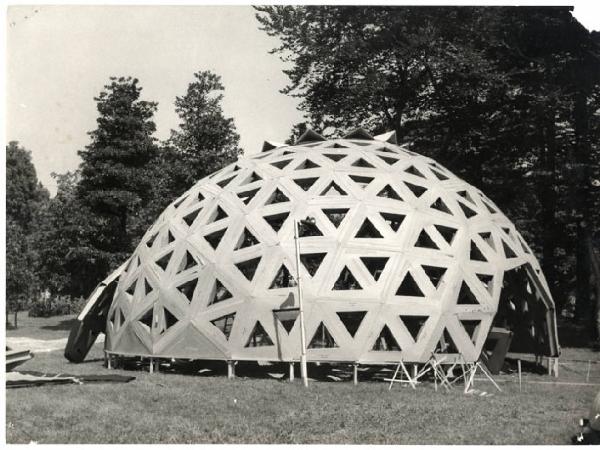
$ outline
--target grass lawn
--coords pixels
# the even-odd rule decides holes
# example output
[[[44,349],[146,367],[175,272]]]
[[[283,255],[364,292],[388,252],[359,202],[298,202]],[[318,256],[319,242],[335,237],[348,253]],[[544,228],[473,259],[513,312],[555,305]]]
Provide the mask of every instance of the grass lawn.
[[[449,392],[435,392],[432,385],[425,383],[414,390],[396,385],[390,393],[387,383],[372,381],[362,383],[314,381],[307,391],[298,380],[294,384],[270,378],[240,376],[234,380],[227,380],[223,372],[197,375],[171,374],[150,374],[144,371],[107,370],[102,364],[102,346],[97,344],[83,364],[69,364],[59,351],[37,354],[34,359],[20,367],[24,370],[92,374],[118,373],[137,377],[132,383],[48,386],[6,390],[6,438],[8,443],[172,443],[322,443],[383,444],[567,444],[576,427],[578,416],[586,415],[598,387],[542,384],[525,384],[521,394],[511,375],[499,376],[503,392],[495,392],[489,383],[477,382],[475,388],[495,393],[489,397],[464,395],[460,389]],[[28,336],[40,339],[56,339],[67,336],[71,316],[32,320],[24,314],[20,317],[21,329],[7,331],[8,336]],[[585,365],[561,370],[560,380],[585,381]],[[598,354],[585,350],[562,349],[564,358],[598,359]],[[594,365],[591,381],[600,382],[600,365]],[[528,374],[527,380],[552,381],[548,376]]]

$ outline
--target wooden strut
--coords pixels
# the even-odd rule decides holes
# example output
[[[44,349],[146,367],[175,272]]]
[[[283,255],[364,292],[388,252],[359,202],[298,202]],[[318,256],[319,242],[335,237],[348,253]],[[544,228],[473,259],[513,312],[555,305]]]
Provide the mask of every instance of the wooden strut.
[[[289,365],[289,381],[292,382],[294,381],[294,375],[295,377],[294,370],[294,362],[290,362]]]
[[[471,388],[474,384],[474,378],[478,368],[496,388],[499,392],[503,392],[502,391],[489,372],[481,362],[480,360],[476,362],[467,364],[470,366],[470,374],[469,379],[464,389],[464,394],[469,393]]]
[[[358,385],[358,363],[354,363],[353,366],[353,383],[354,385]]]

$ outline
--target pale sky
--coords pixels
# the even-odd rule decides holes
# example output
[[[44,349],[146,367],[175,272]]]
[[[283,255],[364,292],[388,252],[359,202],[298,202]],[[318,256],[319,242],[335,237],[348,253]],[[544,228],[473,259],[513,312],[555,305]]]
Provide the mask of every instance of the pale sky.
[[[203,6],[166,7],[156,6],[121,7],[114,6],[11,6],[8,13],[7,88],[7,140],[17,140],[31,152],[40,181],[54,194],[56,186],[49,173],[76,169],[80,161],[76,151],[90,142],[86,132],[95,129],[98,112],[93,98],[100,92],[110,76],[130,75],[139,78],[142,89],[142,98],[158,102],[156,138],[167,138],[178,123],[173,104],[175,97],[184,94],[196,71],[211,70],[220,75],[225,86],[223,107],[226,115],[234,118],[241,140],[241,145],[248,154],[259,151],[264,140],[284,141],[288,136],[292,125],[303,119],[296,108],[297,100],[278,92],[286,85],[287,78],[282,72],[283,65],[277,56],[267,53],[279,42],[258,29],[253,9],[248,6],[207,7]]]
[[[144,99],[158,102],[156,137],[163,140],[178,123],[173,104],[175,97],[184,94],[196,71],[211,70],[220,75],[225,88],[223,107],[226,115],[234,118],[243,148],[249,154],[259,151],[264,140],[284,141],[288,136],[292,125],[302,120],[296,100],[278,92],[288,81],[278,56],[267,53],[279,42],[260,31],[251,6],[49,6],[13,6],[7,12],[6,121],[6,141],[17,140],[31,152],[39,180],[54,194],[57,187],[50,175],[76,169],[79,163],[77,152],[89,142],[87,132],[95,129],[97,113],[93,97],[99,94],[110,76],[133,76],[139,79]],[[575,1],[575,17],[589,29],[600,29],[599,2]]]

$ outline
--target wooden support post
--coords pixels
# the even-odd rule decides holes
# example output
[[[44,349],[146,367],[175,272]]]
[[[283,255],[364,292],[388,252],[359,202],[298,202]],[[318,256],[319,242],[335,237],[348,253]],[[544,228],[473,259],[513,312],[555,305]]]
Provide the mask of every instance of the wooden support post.
[[[400,359],[400,363],[404,373],[406,376],[411,387],[416,390],[416,381],[412,379],[411,378],[408,371],[403,363],[402,359],[401,361]]]
[[[589,381],[591,366],[591,362],[589,359],[588,363],[586,377],[586,382],[590,382]]]
[[[354,363],[353,366],[353,384],[356,385],[358,384],[358,363]]]
[[[519,391],[522,392],[522,374],[521,365],[521,361],[519,358],[517,361],[518,368],[519,386]]]
[[[398,364],[395,370],[393,377],[391,379],[390,384],[388,390],[391,390],[392,387],[397,375],[400,368],[400,364]]]
[[[150,358],[149,373],[152,374],[154,369],[154,362],[153,358]]]
[[[413,379],[415,379],[416,380],[418,376],[418,366],[415,362],[415,364],[413,364]]]
[[[234,379],[235,377],[235,362],[233,361],[227,361],[227,365],[228,369],[227,376],[228,379]]]
[[[289,365],[289,381],[292,382],[294,381],[294,375],[295,377],[294,368],[294,362],[290,362]]]
[[[112,355],[108,354],[107,355],[107,367],[109,370],[112,369]]]

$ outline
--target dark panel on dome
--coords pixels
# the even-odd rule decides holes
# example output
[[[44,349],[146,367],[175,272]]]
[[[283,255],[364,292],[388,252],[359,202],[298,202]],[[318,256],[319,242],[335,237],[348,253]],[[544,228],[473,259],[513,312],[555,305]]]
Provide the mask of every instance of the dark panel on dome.
[[[479,235],[484,241],[489,246],[494,250],[496,250],[494,242],[492,236],[491,232],[483,232],[479,233]]]
[[[438,170],[433,168],[431,168],[432,173],[441,181],[444,181],[449,179],[447,176]]]
[[[507,259],[508,258],[516,258],[517,256],[510,246],[503,240],[505,239],[501,239],[503,246],[504,253]]]
[[[289,216],[289,212],[286,212],[282,213],[266,216],[263,217],[265,221],[269,224],[274,231],[277,232],[280,230],[288,216]]]
[[[387,325],[384,325],[380,333],[373,346],[372,351],[401,351],[400,347]]]
[[[129,286],[125,291],[126,293],[132,296],[134,295],[137,283],[137,279],[135,279]]]
[[[150,294],[153,290],[153,288],[150,284],[146,278],[144,278],[144,288],[145,294],[146,296]]]
[[[383,237],[368,218],[366,218],[354,238],[383,238]]]
[[[350,311],[348,312],[338,312],[336,313],[340,319],[346,329],[353,338],[358,330],[367,312],[365,311]]]
[[[179,273],[192,268],[196,266],[197,264],[196,260],[195,259],[190,253],[187,249],[185,255],[181,260],[180,265],[176,273],[178,274]]]
[[[198,282],[198,278],[195,278],[182,284],[178,286],[177,287],[178,290],[185,296],[187,300],[191,303],[193,296],[195,290]]]
[[[167,267],[173,252],[171,251],[166,254],[154,262],[163,270],[164,271],[165,271]]]
[[[424,228],[419,235],[416,242],[414,246],[416,247],[432,249],[439,250],[439,248],[431,238]]]
[[[454,354],[459,353],[458,349],[452,337],[446,328],[444,328],[443,332],[437,344],[435,349],[435,353],[446,354]]]
[[[418,169],[413,166],[415,165],[411,165],[404,171],[405,173],[413,175],[418,177],[425,178],[426,178]]]
[[[298,229],[299,237],[306,237],[323,236],[321,231],[315,223],[303,221],[298,224]]]
[[[227,340],[228,340],[232,329],[236,314],[237,313],[233,313],[218,318],[211,321],[214,326],[221,331]]]
[[[420,288],[414,279],[409,270],[405,276],[396,293],[397,296],[403,296],[424,297],[424,295]]]
[[[337,162],[347,156],[346,154],[324,154],[322,155],[334,161],[335,162]]]
[[[248,341],[245,346],[246,348],[251,347],[271,346],[274,345],[272,340],[259,321],[257,321],[251,334]]]
[[[473,293],[467,284],[463,279],[459,293],[457,301],[457,305],[475,305],[480,303],[477,298]]]
[[[146,244],[149,248],[153,246],[155,240],[158,235],[158,232],[156,232],[147,240]]]
[[[427,188],[407,182],[403,182],[417,198],[421,197],[427,190]]]
[[[278,168],[278,169],[282,169],[286,167],[292,160],[293,159],[288,159],[284,160],[275,162],[272,162],[271,165]]]
[[[269,288],[269,289],[288,288],[296,286],[296,281],[285,264],[282,264],[279,269]]]
[[[212,213],[210,218],[207,223],[213,223],[228,217],[227,213],[220,207],[222,206],[217,206],[217,207],[213,213]]]
[[[377,194],[378,197],[394,199],[395,200],[403,201],[403,200],[397,192],[388,184]]]
[[[257,173],[253,171],[249,177],[248,177],[244,183],[245,184],[249,184],[258,181],[262,180],[262,176],[261,178]]]
[[[216,250],[220,243],[227,230],[228,229],[224,229],[216,231],[204,236],[205,240],[209,243],[214,250]]]
[[[248,205],[249,203],[260,189],[261,188],[256,188],[254,189],[236,193],[238,197],[244,204]]]
[[[376,281],[378,281],[380,276],[384,269],[389,259],[388,257],[360,257],[360,259],[364,265]]]
[[[260,262],[262,258],[258,257],[246,261],[235,264],[237,268],[244,276],[247,280],[252,281],[257,269]]]
[[[452,244],[457,232],[457,229],[450,227],[442,225],[436,225],[438,224],[434,225],[436,229],[444,239],[449,245],[453,245]]]
[[[259,242],[253,234],[245,227],[234,249],[237,250],[253,246],[259,244]]]
[[[227,288],[225,288],[223,284],[216,278],[212,297],[209,302],[209,306],[232,298],[232,295]]]
[[[399,315],[400,319],[403,323],[411,335],[414,341],[417,342],[419,334],[423,328],[429,317],[430,316],[414,315]]]
[[[475,341],[476,333],[482,321],[480,320],[460,320],[460,322],[463,327],[469,336],[472,342],[475,343]]]
[[[421,265],[424,271],[436,289],[439,288],[440,282],[447,270],[447,268],[435,266],[425,265]]]
[[[386,156],[378,155],[377,155],[378,157],[389,165],[393,165],[398,162],[398,159]]]
[[[361,290],[362,288],[354,276],[346,266],[345,266],[341,272],[333,287],[333,290]]]
[[[183,217],[184,222],[190,227],[192,226],[192,225],[203,208],[199,208],[194,211],[188,214]]]
[[[161,335],[173,326],[179,321],[176,316],[172,314],[170,310],[164,307],[163,306],[163,310],[165,322],[165,328],[161,331]]]
[[[486,262],[488,261],[482,253],[476,244],[472,241],[471,240],[470,253],[470,259],[474,261],[479,261]]]
[[[403,222],[406,216],[405,215],[389,213],[381,212],[380,214],[381,216],[394,232],[398,231],[399,228]]]
[[[309,159],[305,159],[300,165],[295,168],[295,170],[305,170],[309,169],[318,168],[321,166]]]
[[[447,214],[452,215],[451,211],[446,204],[441,198],[442,197],[438,197],[430,206],[430,208],[440,211]]]
[[[322,321],[319,325],[308,346],[309,349],[322,348],[337,348],[338,346],[334,339],[327,328]]]
[[[154,317],[153,307],[150,308],[150,309],[146,311],[138,321],[141,323],[150,330],[152,329],[153,323],[153,315]]]
[[[320,177],[309,177],[311,178],[307,178],[295,179],[293,180],[299,187],[305,191],[308,191],[314,184],[319,178]]]
[[[331,223],[337,228],[338,228],[341,223],[344,219],[349,210],[349,209],[344,208],[342,209],[322,209],[323,213],[327,216]]]
[[[291,200],[278,188],[275,189],[275,190],[268,199],[265,203],[265,205],[275,204],[280,203],[288,202]]]
[[[358,159],[351,165],[355,167],[368,168],[373,168],[375,167],[363,158],[362,157]]]
[[[333,181],[329,183],[329,184],[320,194],[320,196],[331,196],[331,195],[335,196],[337,195],[342,196],[346,196],[347,194],[338,184]]]
[[[308,254],[301,254],[300,259],[302,263],[311,277],[315,275],[323,261],[327,253],[312,253]]]
[[[233,180],[236,176],[236,175],[229,177],[216,183],[218,185],[222,188],[223,188]]]
[[[476,273],[477,278],[478,278],[482,283],[488,292],[491,294],[493,293],[493,275]]]
[[[477,212],[472,209],[459,200],[457,203],[459,203],[458,204],[462,210],[466,218],[468,219],[477,215]]]
[[[374,179],[373,177],[369,177],[356,175],[350,175],[349,177],[357,184],[363,189],[367,187],[373,180]]]

